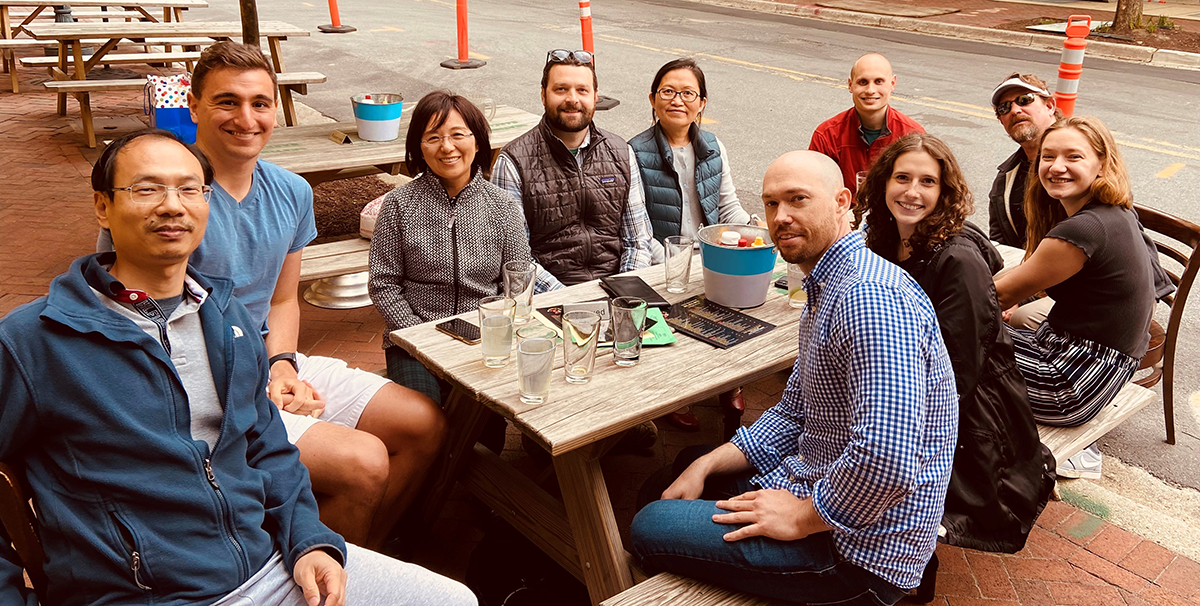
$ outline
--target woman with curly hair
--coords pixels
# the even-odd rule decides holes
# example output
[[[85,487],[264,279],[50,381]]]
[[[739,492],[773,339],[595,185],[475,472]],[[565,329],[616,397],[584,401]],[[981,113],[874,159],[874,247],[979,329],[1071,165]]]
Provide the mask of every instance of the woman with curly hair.
[[[908,271],[931,299],[937,314],[942,336],[951,359],[960,400],[958,444],[942,525],[947,529],[946,542],[964,547],[1012,553],[1021,549],[1054,484],[1052,454],[1040,444],[1022,375],[1015,364],[1012,341],[1005,328],[991,275],[1004,266],[999,254],[979,229],[964,220],[973,209],[972,197],[955,157],[940,139],[924,133],[904,136],[881,153],[857,193],[857,204],[867,212],[866,243],[873,251]]]
[[[1109,130],[1095,117],[1073,117],[1057,122],[1044,131],[1026,192],[1024,207],[1028,220],[1025,262],[995,282],[1000,303],[1005,309],[1042,290],[1057,302],[1037,331],[1012,329],[1018,365],[1025,377],[1035,420],[1047,425],[1074,426],[1089,422],[1131,378],[1148,347],[1148,332],[1155,300],[1154,269],[1135,214],[1125,165]],[[1068,462],[1075,470],[1064,470],[1076,477],[1099,477],[1100,456],[1094,445]]]

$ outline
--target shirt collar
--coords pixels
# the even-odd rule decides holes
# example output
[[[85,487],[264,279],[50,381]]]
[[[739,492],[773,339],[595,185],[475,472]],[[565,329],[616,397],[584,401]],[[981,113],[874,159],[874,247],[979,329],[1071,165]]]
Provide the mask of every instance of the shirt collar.
[[[892,133],[888,125],[890,116],[890,106],[885,109],[885,119],[881,129],[880,135],[876,139],[880,139],[891,135]],[[857,109],[853,109],[857,121],[859,125],[858,130],[859,135],[863,142],[867,143],[866,129],[857,113]]]
[[[116,259],[116,252],[108,252],[97,256],[97,262],[85,267],[85,278],[88,284],[107,297],[117,302],[131,304],[149,298],[148,294],[143,291],[126,288],[124,284],[109,273],[109,271]],[[185,278],[184,293],[198,304],[202,304],[207,298],[208,292],[188,274]]]
[[[826,283],[835,273],[838,267],[843,266],[843,261],[865,246],[864,244],[862,232],[854,230],[837,241],[823,254],[813,269],[804,280],[805,290],[810,293],[819,292],[820,285]]]

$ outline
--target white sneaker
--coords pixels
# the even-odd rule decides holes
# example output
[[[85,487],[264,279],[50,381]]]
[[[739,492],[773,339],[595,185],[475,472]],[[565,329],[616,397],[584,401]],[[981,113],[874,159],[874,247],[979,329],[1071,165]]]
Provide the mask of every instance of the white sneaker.
[[[1103,455],[1094,443],[1070,458],[1057,468],[1057,477],[1062,478],[1101,479]]]

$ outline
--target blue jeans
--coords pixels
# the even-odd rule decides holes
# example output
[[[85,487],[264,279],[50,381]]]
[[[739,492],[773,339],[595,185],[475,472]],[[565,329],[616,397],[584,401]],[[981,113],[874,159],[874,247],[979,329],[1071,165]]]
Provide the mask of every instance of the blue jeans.
[[[734,526],[714,523],[711,515],[727,512],[714,506],[716,501],[756,489],[749,481],[753,473],[710,477],[700,501],[660,500],[649,503],[635,516],[631,531],[632,551],[646,573],[669,572],[706,581],[732,589],[794,603],[813,604],[893,604],[908,593],[870,572],[842,559],[827,531],[795,541],[781,541],[760,536],[727,543],[723,538]],[[703,450],[685,449],[669,474],[660,473],[650,479],[644,493],[660,494]]]

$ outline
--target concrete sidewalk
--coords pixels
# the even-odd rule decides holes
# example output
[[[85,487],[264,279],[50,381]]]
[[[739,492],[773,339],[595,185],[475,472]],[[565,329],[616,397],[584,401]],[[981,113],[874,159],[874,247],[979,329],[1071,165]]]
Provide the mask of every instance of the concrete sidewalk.
[[[884,2],[879,0],[689,0],[694,2],[881,28],[1057,52],[1062,50],[1063,36],[996,28],[1000,25],[1043,17],[1065,20],[1071,15],[1088,15],[1094,22],[1111,21],[1115,11],[1115,3],[1042,0],[909,0]],[[1200,53],[1154,48],[1149,44],[1121,44],[1093,36],[1088,39],[1087,56],[1180,69],[1200,70]],[[1145,3],[1144,16],[1163,14],[1173,19],[1176,27],[1186,32],[1200,33],[1200,5],[1193,0],[1168,0],[1169,4]]]
[[[941,561],[936,604],[1200,604],[1200,564],[1064,502],[1052,502],[1043,513],[1025,549],[1014,555],[999,555],[943,546],[938,551]],[[76,104],[69,101],[67,118],[56,115],[54,95],[32,92],[18,95],[0,91],[0,259],[0,316],[46,292],[51,279],[66,269],[73,258],[93,251],[97,228],[88,178],[97,153],[82,146],[82,137],[70,123],[79,116]],[[375,371],[384,365],[380,344],[383,321],[373,307],[342,311],[316,309],[302,302],[300,346],[305,353],[338,356],[357,367]],[[662,426],[659,441],[649,456],[621,455],[604,459],[604,472],[620,527],[627,530],[634,513],[635,493],[649,473],[668,462],[686,445],[716,442],[721,412],[714,397],[695,408],[704,423],[701,433],[683,433]],[[422,544],[413,546],[413,561],[463,581],[472,551],[482,537],[488,513],[460,488]],[[99,124],[129,126],[142,119],[140,93],[107,93],[94,105]],[[749,423],[778,400],[787,376],[779,373],[745,387]],[[504,457],[524,469],[537,470],[520,446],[519,436],[510,429]],[[26,91],[36,91],[42,77],[33,70],[23,70],[21,83]]]

